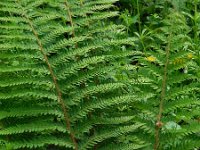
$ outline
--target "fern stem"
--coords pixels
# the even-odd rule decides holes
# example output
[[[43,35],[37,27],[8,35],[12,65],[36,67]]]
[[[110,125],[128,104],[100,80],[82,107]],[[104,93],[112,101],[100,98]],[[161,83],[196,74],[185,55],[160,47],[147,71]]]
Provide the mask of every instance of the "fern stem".
[[[52,77],[56,90],[58,97],[58,101],[60,104],[64,114],[65,122],[66,120],[67,130],[71,131],[70,132],[70,136],[72,141],[73,141],[75,148],[75,150],[78,150],[78,148],[76,140],[74,135],[71,130],[71,127],[70,120],[69,116],[67,112],[68,112],[66,107],[65,106],[64,102],[62,98],[62,94],[58,84],[57,81],[56,77],[50,64],[48,60],[48,58],[45,53],[42,45],[37,33],[33,27],[33,26],[30,21],[29,23],[32,28],[32,30],[34,34],[37,39],[37,41],[38,43],[42,54],[48,67],[50,73]]]
[[[45,53],[42,45],[37,33],[34,28],[30,21],[28,21],[36,38],[40,48],[40,50],[43,56],[48,67],[48,69],[50,73],[54,83],[58,97],[58,101],[60,104],[64,114],[65,122],[66,120],[67,130],[71,131],[70,132],[70,135],[71,139],[73,142],[76,150],[78,150],[78,148],[76,140],[74,135],[71,130],[71,127],[70,120],[69,116],[67,112],[67,108],[65,106],[64,102],[62,98],[62,94],[58,84],[57,81],[56,77],[50,64],[48,60],[48,58]]]
[[[75,138],[75,136],[71,129],[71,125],[70,120],[68,113],[68,111],[66,107],[63,99],[62,98],[62,94],[60,88],[58,84],[57,79],[54,73],[51,65],[46,54],[45,53],[42,43],[35,28],[34,27],[32,22],[26,14],[24,11],[23,17],[27,20],[27,21],[32,30],[33,33],[36,39],[39,46],[40,52],[41,52],[48,67],[48,69],[52,78],[53,82],[54,83],[57,95],[57,98],[63,112],[66,125],[66,129],[70,132],[70,137],[75,147],[75,150],[78,150],[78,146],[77,142]],[[21,8],[23,8],[20,4],[19,0],[17,0],[17,1]]]
[[[72,14],[69,6],[68,1],[65,1],[65,6],[67,10],[68,15],[70,20],[70,24],[73,29],[72,32],[72,36],[75,37],[74,22],[73,24]],[[76,47],[77,49],[77,45],[76,43]]]
[[[72,15],[68,1],[66,0],[65,3],[65,4],[69,18],[70,18],[70,24],[73,29],[72,34],[73,37],[77,36],[75,34],[74,25],[72,17]],[[80,5],[82,8],[83,4],[83,0],[80,0]],[[83,83],[82,86],[83,89],[85,87],[85,83]],[[90,112],[89,114],[89,118],[91,118],[92,114]],[[75,48],[78,48],[77,42],[75,45]],[[94,150],[96,149],[96,145],[94,148]],[[82,71],[84,72],[83,68]],[[87,99],[89,99],[88,96]],[[92,134],[94,132],[93,130]]]
[[[164,70],[164,74],[162,84],[161,98],[160,101],[159,110],[157,118],[155,133],[155,139],[154,150],[158,150],[160,141],[160,130],[162,127],[163,123],[161,121],[163,110],[164,105],[163,107],[163,105],[166,93],[167,76],[167,71],[169,62],[170,46],[171,33],[168,38],[168,44],[166,48],[166,60]]]

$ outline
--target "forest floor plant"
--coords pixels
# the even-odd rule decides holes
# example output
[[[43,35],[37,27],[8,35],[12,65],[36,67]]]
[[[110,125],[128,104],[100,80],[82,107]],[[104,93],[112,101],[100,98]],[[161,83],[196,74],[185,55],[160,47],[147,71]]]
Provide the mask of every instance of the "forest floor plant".
[[[198,111],[200,103],[198,94],[199,90],[199,79],[195,72],[199,68],[194,58],[193,52],[195,52],[193,40],[188,36],[191,29],[187,26],[185,16],[176,10],[171,10],[169,15],[162,21],[162,26],[152,31],[148,38],[148,44],[145,45],[147,52],[143,54],[139,60],[138,77],[138,87],[141,89],[137,92],[146,93],[152,93],[154,94],[153,98],[142,100],[138,107],[142,113],[140,119],[145,121],[146,125],[145,129],[149,135],[149,140],[146,134],[140,136],[147,138],[151,146],[147,147],[147,149],[162,150],[172,150],[192,149],[200,147],[199,143],[200,137],[198,133],[200,130],[200,124],[198,120],[199,116]]]
[[[107,19],[117,16],[118,12],[112,10],[113,4],[117,0],[97,0],[93,1],[87,0],[82,1],[66,0],[0,0],[0,72],[0,121],[1,125],[0,136],[0,148],[4,150],[12,150],[16,149],[25,150],[31,149],[44,150],[80,150],[99,149],[105,147],[109,147],[117,144],[119,148],[127,145],[117,142],[119,137],[134,131],[144,124],[129,122],[134,117],[113,112],[117,107],[137,100],[134,95],[126,92],[127,86],[125,83],[113,79],[109,74],[119,68],[127,69],[126,64],[120,64],[125,58],[133,53],[133,52],[123,48],[127,45],[134,45],[134,38],[127,38],[124,31],[124,26],[110,23]]]
[[[199,35],[200,27],[199,0],[192,1],[158,0],[153,1],[149,0],[119,0],[71,0],[0,0],[0,149],[5,150],[154,150],[195,150],[200,148],[200,97],[199,93],[200,85],[200,70]],[[121,14],[116,10],[118,5],[120,11],[126,6],[126,10]]]

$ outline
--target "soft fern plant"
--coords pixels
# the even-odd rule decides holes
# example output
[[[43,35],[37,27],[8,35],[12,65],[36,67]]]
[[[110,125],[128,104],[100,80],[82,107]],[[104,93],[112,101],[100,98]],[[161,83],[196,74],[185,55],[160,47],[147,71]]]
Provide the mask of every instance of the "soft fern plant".
[[[133,122],[133,115],[120,115],[120,113],[113,113],[113,110],[117,110],[118,106],[137,100],[131,93],[127,93],[126,84],[112,78],[109,74],[115,69],[119,68],[130,69],[123,64],[118,63],[122,59],[127,56],[131,55],[131,52],[123,49],[122,45],[134,45],[134,39],[125,38],[123,26],[108,23],[107,18],[117,16],[117,12],[112,11],[113,3],[117,0],[7,0],[1,0],[0,3],[0,103],[0,145],[1,149],[15,149],[26,150],[30,149],[45,150],[65,150],[114,149],[130,149],[129,145],[120,142],[119,137],[134,131],[144,124]]]
[[[186,24],[186,20],[183,14],[175,10],[171,10],[168,15],[162,22],[162,26],[150,32],[147,38],[149,43],[145,45],[146,50],[139,58],[139,63],[135,79],[133,82],[136,93],[142,95],[146,93],[153,94],[150,98],[141,99],[138,103],[133,105],[133,111],[137,110],[139,112],[137,116],[138,120],[146,124],[140,132],[138,132],[137,137],[142,141],[147,141],[144,143],[149,143],[145,150],[155,149],[156,150],[188,150],[200,147],[200,138],[199,133],[200,129],[199,118],[199,107],[200,103],[199,98],[199,79],[194,72],[199,68],[195,60],[195,53],[194,44],[191,38],[188,36],[191,30]]]

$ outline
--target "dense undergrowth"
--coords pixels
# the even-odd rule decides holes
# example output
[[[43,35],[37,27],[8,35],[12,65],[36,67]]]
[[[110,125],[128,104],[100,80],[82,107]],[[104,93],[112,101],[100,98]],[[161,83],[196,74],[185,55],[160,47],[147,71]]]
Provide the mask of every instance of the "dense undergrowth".
[[[199,37],[200,29],[200,1],[196,0],[142,0],[33,0],[0,0],[0,149],[5,150],[128,150],[196,150],[200,148],[200,97],[199,93],[200,83],[200,53],[199,49],[200,43]]]

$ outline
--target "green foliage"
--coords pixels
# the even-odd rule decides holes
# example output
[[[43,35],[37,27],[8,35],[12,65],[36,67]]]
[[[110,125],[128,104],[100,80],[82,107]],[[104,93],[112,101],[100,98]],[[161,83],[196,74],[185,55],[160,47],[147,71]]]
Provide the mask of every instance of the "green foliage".
[[[199,0],[142,0],[48,0],[0,0],[0,75],[0,122],[0,149],[5,150],[95,150],[189,150],[195,150],[200,148],[200,97],[199,93],[200,87],[200,48],[199,41],[200,25]]]
[[[199,115],[198,111],[199,107],[199,59],[200,61],[199,52],[199,1],[175,1],[171,0],[163,1],[136,1],[125,1],[121,0],[120,8],[122,13],[119,19],[127,28],[129,35],[134,36],[138,39],[134,48],[135,54],[132,58],[132,63],[135,67],[135,73],[129,75],[133,78],[131,81],[134,94],[144,95],[152,94],[152,96],[144,99],[129,106],[128,111],[137,114],[138,121],[140,121],[146,124],[138,133],[132,136],[137,136],[137,138],[147,144],[146,150],[152,149],[159,150],[167,149],[172,150],[181,149],[197,149],[200,147],[199,142]]]
[[[141,102],[139,105],[142,113],[140,118],[146,122],[146,128],[149,128],[148,131],[149,135],[147,141],[152,144],[154,143],[154,149],[160,149],[160,150],[190,149],[200,147],[199,142],[199,136],[195,133],[199,132],[199,123],[197,119],[200,114],[193,114],[192,111],[198,111],[199,107],[199,98],[197,93],[199,92],[199,79],[194,73],[198,66],[193,59],[194,58],[193,43],[192,39],[186,35],[190,32],[190,28],[186,24],[184,16],[177,11],[173,11],[162,21],[163,26],[150,33],[151,39],[150,44],[146,45],[147,52],[140,59],[141,66],[138,70],[139,77],[144,79],[139,86],[139,92],[146,93],[154,93],[154,96]],[[152,149],[153,145],[151,145],[148,149]],[[149,111],[149,115],[145,113]]]
[[[135,100],[132,95],[126,92],[126,84],[109,77],[109,73],[120,67],[126,70],[126,66],[121,62],[124,62],[124,57],[131,55],[132,52],[123,48],[123,45],[134,45],[134,39],[130,38],[126,38],[123,26],[109,23],[108,18],[118,15],[118,12],[112,11],[113,4],[116,0],[77,1],[71,0],[67,1],[63,0],[56,1],[52,0],[1,0],[0,5],[0,47],[1,51],[0,56],[0,76],[2,80],[0,82],[0,117],[1,128],[0,133],[1,149],[35,149],[39,150],[50,149],[83,149],[91,149],[96,147],[100,148],[117,140],[120,136],[133,132],[143,124],[139,123],[127,123],[134,117],[130,116],[123,116],[114,113],[108,109],[116,109],[118,105],[123,105]]]

